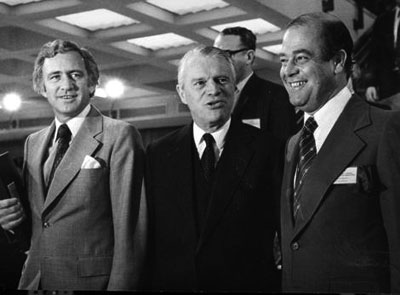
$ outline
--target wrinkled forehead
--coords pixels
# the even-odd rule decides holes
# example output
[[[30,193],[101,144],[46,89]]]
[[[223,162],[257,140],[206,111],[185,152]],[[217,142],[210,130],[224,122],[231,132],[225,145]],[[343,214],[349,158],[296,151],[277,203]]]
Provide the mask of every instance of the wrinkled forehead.
[[[284,34],[282,44],[282,54],[288,54],[299,51],[319,52],[321,48],[321,43],[322,41],[320,37],[320,32],[318,28],[306,26],[294,26],[287,29]]]
[[[186,74],[195,73],[199,74],[200,73],[208,73],[219,74],[228,76],[232,78],[234,75],[234,70],[231,63],[222,56],[215,55],[207,56],[202,55],[197,53],[190,56],[186,62],[185,70]]]

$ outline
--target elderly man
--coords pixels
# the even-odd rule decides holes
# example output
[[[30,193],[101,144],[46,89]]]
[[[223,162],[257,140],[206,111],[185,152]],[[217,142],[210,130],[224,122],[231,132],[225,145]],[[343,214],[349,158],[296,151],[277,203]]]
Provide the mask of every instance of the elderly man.
[[[150,241],[151,281],[153,290],[180,291],[276,291],[279,284],[274,263],[272,247],[274,233],[276,229],[275,197],[279,192],[279,178],[280,172],[278,154],[279,146],[272,136],[262,137],[257,128],[230,119],[235,89],[235,74],[232,62],[226,52],[213,47],[200,46],[186,53],[179,65],[177,90],[182,102],[188,105],[193,119],[192,123],[149,145],[147,157],[148,167],[147,182],[151,227]]]
[[[137,288],[144,256],[145,209],[141,191],[144,166],[144,153],[140,135],[134,127],[126,123],[103,116],[90,102],[98,82],[99,74],[97,66],[90,52],[69,41],[55,40],[44,45],[37,56],[33,76],[34,89],[46,98],[54,111],[55,119],[50,126],[31,135],[26,140],[23,172],[26,194],[19,199],[15,198],[0,201],[0,223],[4,230],[13,230],[23,226],[28,229],[26,236],[30,239],[30,247],[19,285],[20,289],[100,290],[128,290]]]

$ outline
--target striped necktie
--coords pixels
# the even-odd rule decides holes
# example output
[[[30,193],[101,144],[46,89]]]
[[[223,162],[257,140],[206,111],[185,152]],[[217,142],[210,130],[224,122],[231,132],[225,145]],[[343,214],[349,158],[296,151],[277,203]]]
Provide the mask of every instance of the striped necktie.
[[[316,122],[313,117],[309,117],[305,123],[302,129],[300,137],[299,146],[299,159],[296,176],[295,186],[293,198],[293,216],[295,220],[299,213],[301,213],[301,196],[300,191],[305,177],[316,155],[316,148],[315,141],[313,133],[318,126]]]

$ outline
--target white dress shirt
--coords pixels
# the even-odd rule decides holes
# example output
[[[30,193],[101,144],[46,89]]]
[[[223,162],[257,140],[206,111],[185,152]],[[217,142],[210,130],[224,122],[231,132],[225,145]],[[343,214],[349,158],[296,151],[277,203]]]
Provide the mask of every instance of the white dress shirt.
[[[216,156],[215,163],[217,163],[222,153],[224,147],[226,135],[229,129],[231,123],[231,119],[229,119],[221,128],[210,134],[212,135],[214,139],[216,144],[214,146],[214,153]],[[194,142],[198,152],[200,160],[201,158],[203,153],[206,147],[206,144],[203,138],[203,136],[206,132],[202,129],[195,123],[193,125],[193,132]]]
[[[318,125],[318,126],[314,132],[314,136],[317,152],[318,153],[330,132],[352,95],[348,87],[344,87],[338,94],[331,99],[322,107],[312,115],[314,118]],[[311,115],[311,114],[305,113],[304,116],[304,123]]]

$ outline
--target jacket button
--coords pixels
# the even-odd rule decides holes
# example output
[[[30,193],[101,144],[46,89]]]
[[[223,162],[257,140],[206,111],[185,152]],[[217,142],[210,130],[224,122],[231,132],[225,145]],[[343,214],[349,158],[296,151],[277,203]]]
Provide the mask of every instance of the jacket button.
[[[44,228],[47,228],[51,225],[47,222],[44,222],[43,225]]]
[[[298,242],[294,242],[294,244],[293,242],[291,246],[292,250],[294,250],[294,251],[299,249],[299,245]]]

